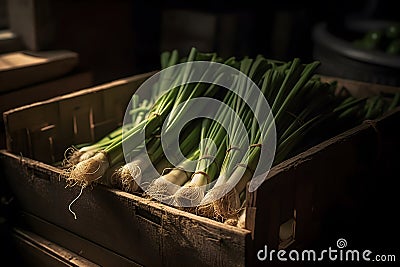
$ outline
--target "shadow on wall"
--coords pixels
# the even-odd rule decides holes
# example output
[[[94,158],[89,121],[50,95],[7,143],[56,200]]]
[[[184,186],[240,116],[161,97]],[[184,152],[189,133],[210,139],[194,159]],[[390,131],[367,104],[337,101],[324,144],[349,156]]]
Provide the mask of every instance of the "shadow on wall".
[[[310,23],[310,10],[306,7],[292,10],[284,9],[276,9],[268,16],[253,7],[240,9],[208,11],[192,8],[170,8],[163,10],[161,21],[161,36],[160,51],[177,49],[183,54],[187,54],[192,46],[206,52],[216,52],[223,57],[236,56],[240,57],[245,55],[254,56],[259,53],[271,58],[285,60],[297,56],[304,58],[311,58],[311,50],[306,48],[310,45],[309,31]]]
[[[184,1],[131,1],[127,0],[109,1],[102,0],[72,1],[29,0],[25,1],[15,0],[13,4],[33,3],[36,16],[37,36],[36,40],[40,45],[34,48],[38,50],[55,49],[66,49],[79,53],[81,67],[93,70],[95,83],[100,83],[159,68],[159,53],[164,50],[178,49],[184,55],[194,46],[203,51],[214,51],[223,56],[238,56],[263,54],[267,57],[282,60],[289,60],[296,56],[306,61],[312,59],[313,44],[311,34],[315,22],[324,21],[339,28],[345,17],[352,14],[371,17],[396,16],[395,11],[388,0],[350,1],[318,1],[320,2],[286,0],[263,3],[252,1],[225,4],[227,2],[206,0],[198,3],[188,3]],[[40,44],[42,38],[45,42]]]

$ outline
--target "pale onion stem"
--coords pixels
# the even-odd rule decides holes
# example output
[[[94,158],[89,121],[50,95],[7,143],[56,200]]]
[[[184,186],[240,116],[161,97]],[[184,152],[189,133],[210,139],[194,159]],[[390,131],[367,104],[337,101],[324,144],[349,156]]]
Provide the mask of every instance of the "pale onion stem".
[[[71,205],[82,195],[84,187],[85,186],[82,186],[80,192],[77,197],[73,200],[72,201],[69,205],[68,208],[70,212],[74,215],[74,219],[76,220],[77,218],[76,214],[73,210],[72,212]]]

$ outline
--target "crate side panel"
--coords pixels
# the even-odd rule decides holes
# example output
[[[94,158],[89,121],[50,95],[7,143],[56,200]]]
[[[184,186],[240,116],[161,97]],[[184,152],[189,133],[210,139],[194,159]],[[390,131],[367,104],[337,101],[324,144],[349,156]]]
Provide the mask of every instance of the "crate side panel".
[[[380,141],[380,137],[387,141],[390,137],[384,139],[381,135],[385,130],[379,131],[379,124],[388,131],[391,127],[390,133],[394,131],[395,123],[400,118],[400,113],[396,111],[372,123],[366,123],[328,140],[304,152],[299,155],[280,164],[272,169],[267,179],[257,191],[250,194],[256,195],[256,200],[253,204],[256,208],[254,231],[256,247],[262,245],[270,230],[265,224],[271,214],[268,212],[270,204],[265,203],[273,190],[286,191],[285,179],[291,179],[295,185],[295,201],[294,205],[296,226],[295,233],[295,243],[292,247],[307,245],[318,237],[321,221],[325,212],[334,205],[345,200],[348,189],[352,179],[361,173],[365,173],[374,163],[379,150],[383,149]],[[281,210],[280,216],[284,215]]]
[[[115,252],[140,264],[148,266],[176,266],[178,258],[172,260],[169,256],[174,252],[179,254],[183,263],[194,262],[211,266],[217,264],[221,265],[230,264],[237,266],[244,266],[246,250],[246,245],[249,241],[250,232],[221,224],[212,220],[203,218],[136,196],[117,190],[109,189],[100,185],[85,189],[79,199],[71,205],[71,210],[76,213],[77,220],[68,209],[68,205],[80,193],[80,188],[65,188],[64,180],[57,169],[42,163],[14,156],[6,151],[0,154],[6,178],[23,209],[32,214],[79,236]]]
[[[94,136],[92,128],[95,113],[100,117],[104,115],[101,108],[102,96],[100,93],[90,93],[90,94],[79,96],[80,97],[66,99],[59,102],[59,127],[63,134],[62,139],[58,141],[59,146],[74,145],[82,143],[94,142]]]
[[[21,212],[18,216],[18,222],[22,227],[35,233],[40,233],[41,236],[57,244],[62,244],[63,247],[103,266],[142,266],[137,263],[101,246],[61,228],[27,212]]]
[[[69,210],[69,205],[80,192],[80,188],[65,188],[66,184],[63,178],[59,179],[59,174],[48,169],[42,168],[29,160],[21,161],[15,158],[6,158],[3,162],[5,176],[17,200],[22,208],[32,214],[70,231],[86,239],[117,252],[126,257],[145,265],[152,266],[160,266],[161,259],[160,252],[160,225],[136,216],[136,206],[124,199],[117,198],[99,185],[92,189],[88,188],[84,190],[81,197],[71,206],[71,210],[76,213],[77,219],[75,220],[73,215]]]
[[[166,266],[187,266],[196,262],[196,265],[205,266],[245,266],[245,259],[246,247],[248,243],[250,234],[236,233],[227,230],[233,226],[222,225],[214,227],[202,221],[207,219],[200,218],[192,219],[178,215],[167,213],[164,218],[163,223],[163,264]]]
[[[135,90],[154,72],[150,72],[118,80],[91,88],[82,90],[43,101],[20,107],[8,111],[3,114],[6,129],[7,149],[16,154],[20,154],[20,152],[25,152],[24,156],[34,157],[35,152],[31,146],[31,132],[35,132],[36,147],[39,147],[42,142],[45,147],[51,146],[55,154],[45,158],[34,158],[48,162],[48,158],[61,159],[65,151],[69,146],[100,139],[108,132],[122,123],[122,119],[130,99]],[[47,140],[49,136],[49,132],[45,132],[43,137],[40,135],[41,129],[54,125],[53,134],[48,144]]]

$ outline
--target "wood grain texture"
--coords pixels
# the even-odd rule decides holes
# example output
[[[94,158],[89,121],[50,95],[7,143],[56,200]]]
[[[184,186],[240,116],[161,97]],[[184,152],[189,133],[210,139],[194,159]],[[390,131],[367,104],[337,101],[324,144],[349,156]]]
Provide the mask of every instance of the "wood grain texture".
[[[68,93],[86,88],[92,86],[92,74],[89,72],[78,72],[68,75],[64,76],[61,78],[49,80],[42,83],[5,93],[0,93],[0,113],[22,106],[34,103],[48,99],[59,95],[63,95]],[[3,119],[1,116],[0,120],[3,121]]]
[[[51,51],[34,52],[30,51],[20,51],[0,55],[0,92],[6,92],[33,85],[37,83],[43,82],[63,76],[69,73],[78,66],[79,58],[78,53],[64,50],[53,50]]]
[[[79,188],[65,188],[65,181],[59,169],[37,161],[16,156],[3,150],[0,157],[5,176],[19,202],[24,210],[57,226],[67,230],[83,238],[117,253],[122,256],[145,266],[185,266],[189,263],[201,266],[246,266],[246,243],[250,242],[250,231],[230,226],[167,206],[147,199],[114,189],[110,189],[101,185],[96,185],[91,189],[87,189],[72,207],[77,216],[77,221],[68,210],[68,205],[79,192]]]
[[[400,119],[400,107],[378,120],[364,123],[315,146],[304,152],[272,168],[263,184],[254,192],[248,194],[247,198],[253,209],[250,214],[255,221],[247,224],[253,232],[255,249],[261,249],[266,243],[269,247],[277,249],[279,245],[278,234],[278,226],[290,218],[294,210],[296,223],[295,240],[291,247],[304,248],[319,237],[321,222],[325,214],[332,206],[345,200],[347,194],[353,195],[357,192],[348,192],[349,186],[358,175],[377,167],[378,157],[390,157],[391,154],[386,154],[394,144],[399,145],[400,129],[396,126]]]
[[[126,108],[132,95],[142,82],[150,76],[153,72],[114,81],[103,85],[102,85],[59,96],[46,100],[23,106],[4,112],[3,116],[6,132],[6,139],[7,149],[19,155],[21,154],[47,163],[62,160],[65,150],[73,144],[92,142],[97,140],[110,131],[121,125]]]
[[[76,266],[98,267],[99,265],[87,260],[81,256],[68,250],[33,233],[23,229],[15,228],[13,232],[13,237],[15,246],[20,255],[19,259],[21,263],[33,266]]]

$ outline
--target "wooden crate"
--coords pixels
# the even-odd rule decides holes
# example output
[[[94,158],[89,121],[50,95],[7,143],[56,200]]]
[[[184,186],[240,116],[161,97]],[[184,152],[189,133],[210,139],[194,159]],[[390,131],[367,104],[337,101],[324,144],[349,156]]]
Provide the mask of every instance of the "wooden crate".
[[[89,87],[93,85],[92,78],[92,73],[88,71],[76,71],[57,79],[51,80],[31,86],[22,88],[4,93],[0,92],[0,113],[20,106],[29,104],[47,99]],[[5,148],[5,130],[2,116],[0,119],[0,148]]]
[[[68,74],[77,67],[79,60],[79,55],[74,52],[66,50],[53,50],[37,52],[25,50],[27,51],[20,51],[3,54],[0,54],[0,93],[8,92],[13,90],[30,86],[53,79],[59,78]]]
[[[138,196],[100,185],[85,191],[73,208],[79,218],[75,221],[67,207],[79,192],[79,188],[65,188],[66,182],[61,176],[61,171],[49,164],[61,159],[66,148],[72,144],[93,141],[121,123],[124,111],[133,92],[152,73],[148,73],[124,79],[12,110],[3,114],[7,133],[7,150],[0,151],[0,161],[4,175],[21,207],[20,218],[33,231],[48,239],[89,260],[102,265],[186,266],[190,264],[197,266],[252,266],[260,263],[255,256],[266,244],[270,248],[303,248],[311,244],[320,237],[323,219],[330,207],[345,199],[349,181],[369,171],[378,152],[382,155],[398,144],[399,129],[393,126],[399,122],[400,113],[398,109],[382,118],[362,124],[317,145],[302,153],[275,166],[270,172],[266,181],[254,193],[247,192],[246,229],[230,226],[167,206]],[[376,86],[375,90],[398,90],[398,88]],[[350,88],[359,90],[362,84],[353,81]],[[285,228],[287,237],[282,238]],[[373,156],[365,157],[366,153]]]
[[[15,228],[12,233],[12,243],[14,247],[14,252],[15,254],[13,264],[21,266],[49,266],[53,267],[58,266],[62,267],[71,266],[76,266],[99,267],[100,265],[95,264],[74,253],[67,250],[35,234],[23,229]]]

